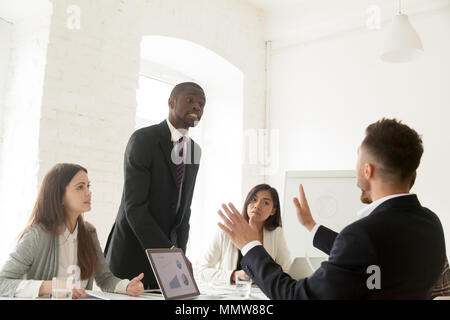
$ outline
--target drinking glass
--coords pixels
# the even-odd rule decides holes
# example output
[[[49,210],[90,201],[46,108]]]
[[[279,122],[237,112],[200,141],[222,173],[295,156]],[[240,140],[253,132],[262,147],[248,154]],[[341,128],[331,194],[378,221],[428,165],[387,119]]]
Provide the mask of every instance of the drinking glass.
[[[235,278],[236,287],[236,291],[237,295],[245,299],[247,299],[250,297],[252,285],[252,280],[250,279],[247,280],[239,277],[237,274]]]
[[[73,299],[72,298],[72,282],[65,278],[61,278],[53,277],[52,282],[52,299],[65,300]]]

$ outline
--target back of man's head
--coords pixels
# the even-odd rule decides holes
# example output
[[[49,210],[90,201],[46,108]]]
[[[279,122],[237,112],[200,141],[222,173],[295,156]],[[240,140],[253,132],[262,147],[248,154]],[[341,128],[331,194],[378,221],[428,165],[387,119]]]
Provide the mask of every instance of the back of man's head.
[[[406,185],[413,186],[416,174],[416,170],[418,167],[424,150],[422,140],[418,133],[414,130],[406,125],[395,119],[382,119],[370,125],[366,128],[366,136],[361,145],[376,162],[379,176],[385,183]]]

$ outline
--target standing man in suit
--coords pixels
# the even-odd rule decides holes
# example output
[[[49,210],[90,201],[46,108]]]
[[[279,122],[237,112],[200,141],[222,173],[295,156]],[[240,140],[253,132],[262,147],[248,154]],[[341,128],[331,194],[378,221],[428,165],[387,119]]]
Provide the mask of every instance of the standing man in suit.
[[[196,126],[202,116],[206,100],[203,89],[197,83],[185,82],[175,86],[168,101],[169,109],[168,118],[159,124],[136,130],[130,138],[126,148],[124,160],[124,184],[122,198],[115,223],[109,235],[105,250],[106,258],[113,274],[127,278],[134,277],[137,270],[144,271],[143,283],[146,289],[159,288],[145,252],[149,248],[163,248],[180,247],[185,253],[189,232],[190,208],[202,149],[189,136],[189,128]]]
[[[310,277],[296,281],[282,271],[280,266],[273,261],[257,240],[252,219],[249,224],[242,218],[232,204],[222,206],[227,215],[219,210],[219,214],[226,225],[218,224],[227,234],[236,246],[242,249],[243,258],[240,265],[270,299],[429,299],[434,285],[442,273],[445,260],[445,243],[443,231],[439,218],[429,209],[422,207],[416,195],[409,193],[410,186],[415,176],[423,151],[422,141],[417,132],[397,120],[383,119],[368,126],[366,136],[358,149],[357,174],[357,184],[361,191],[361,200],[372,203],[366,216],[347,226],[335,237],[322,238],[324,246],[330,246],[329,257]],[[302,185],[299,186],[300,200],[294,199],[299,220],[311,214]]]

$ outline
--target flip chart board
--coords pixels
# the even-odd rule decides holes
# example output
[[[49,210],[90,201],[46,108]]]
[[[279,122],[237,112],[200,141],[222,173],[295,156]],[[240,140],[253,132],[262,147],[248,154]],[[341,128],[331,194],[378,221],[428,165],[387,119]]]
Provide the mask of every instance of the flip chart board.
[[[284,195],[284,204],[282,208],[282,223],[285,237],[292,256],[295,257],[320,257],[325,256],[325,253],[313,247],[311,233],[299,223],[293,201],[294,196],[299,198],[299,184],[303,185],[306,197],[313,217],[316,223],[323,225],[339,233],[346,226],[356,220],[356,213],[365,206],[360,200],[361,191],[356,184],[356,175],[354,170],[347,171],[286,171]]]

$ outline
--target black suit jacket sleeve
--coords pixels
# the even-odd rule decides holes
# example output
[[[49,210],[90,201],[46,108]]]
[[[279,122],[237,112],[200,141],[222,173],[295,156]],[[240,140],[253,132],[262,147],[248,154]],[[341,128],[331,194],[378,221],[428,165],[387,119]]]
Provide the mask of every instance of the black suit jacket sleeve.
[[[322,251],[328,255],[329,255],[332,248],[335,240],[338,234],[332,230],[328,228],[321,225],[320,225],[317,230],[313,240],[313,246]]]
[[[150,210],[148,193],[149,194],[151,180],[150,170],[152,157],[150,148],[145,148],[147,142],[141,136],[135,133],[130,139],[126,149],[125,156],[124,199],[123,199],[125,206],[124,210],[127,221],[143,249],[157,245],[161,247],[171,247],[172,243],[161,229]]]
[[[243,258],[241,264],[246,272],[270,299],[354,299],[363,296],[368,290],[366,282],[368,277],[367,266],[377,264],[376,256],[374,248],[366,233],[361,231],[357,226],[352,225],[347,227],[337,236],[330,254],[328,261],[322,263],[320,268],[309,277],[296,281],[287,274],[283,272],[281,268],[270,256],[262,246],[253,247]]]
[[[190,207],[189,207],[186,212],[177,231],[177,235],[178,243],[179,247],[186,253],[186,248],[188,240],[190,227],[189,221],[190,219],[191,211]]]

